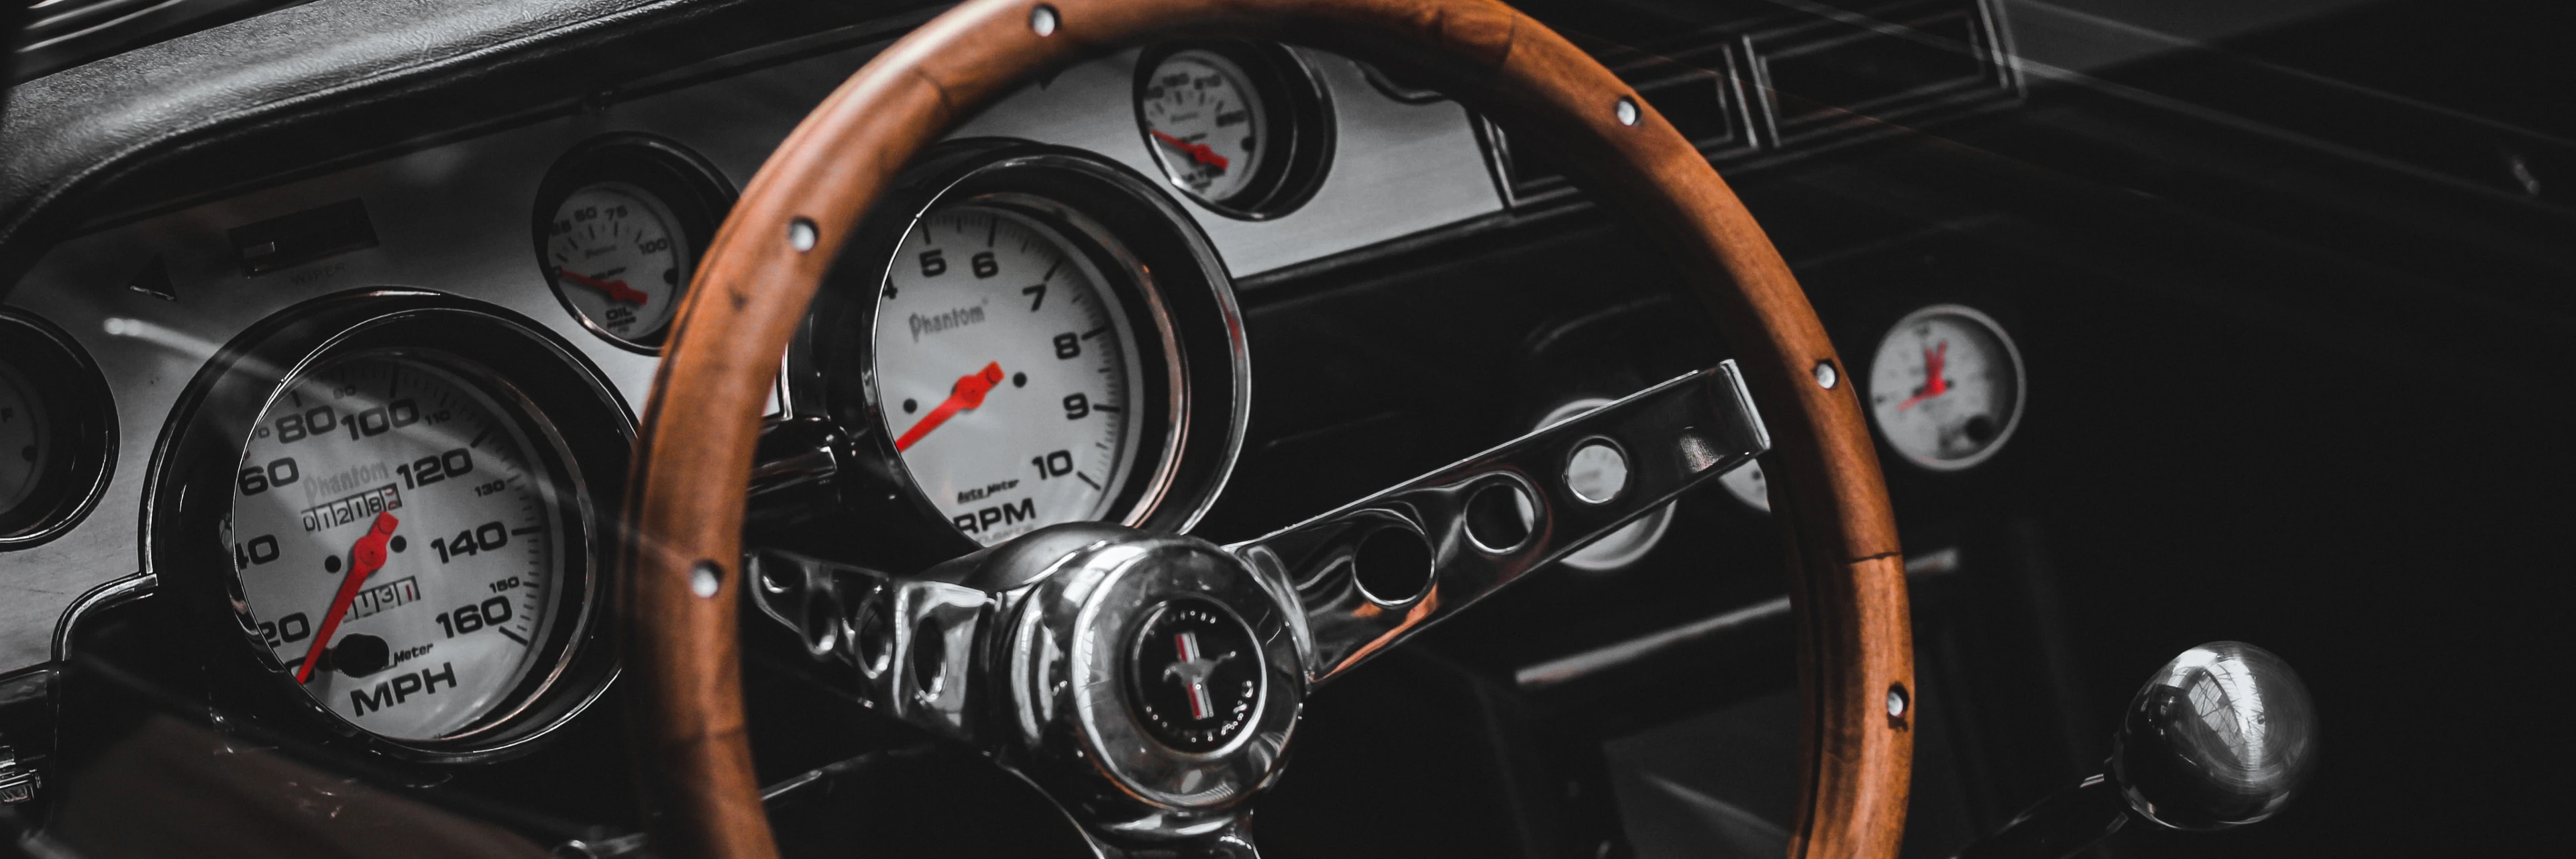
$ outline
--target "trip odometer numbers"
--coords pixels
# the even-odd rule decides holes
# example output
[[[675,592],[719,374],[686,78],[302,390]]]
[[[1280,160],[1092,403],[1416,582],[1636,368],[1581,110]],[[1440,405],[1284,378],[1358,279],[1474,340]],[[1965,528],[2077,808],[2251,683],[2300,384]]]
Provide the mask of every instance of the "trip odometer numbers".
[[[1053,227],[1007,208],[969,204],[940,208],[917,222],[901,243],[879,294],[874,329],[877,399],[895,448],[915,484],[958,531],[988,546],[1046,524],[1104,518],[1136,465],[1140,359],[1127,308],[1083,250]]]
[[[521,684],[550,657],[543,651],[562,581],[564,523],[550,478],[513,400],[497,397],[462,372],[404,353],[377,350],[324,361],[276,392],[249,435],[233,475],[233,502],[226,532],[248,622],[271,653],[315,700],[348,721],[383,737],[416,741],[442,740],[478,728],[502,713]]]

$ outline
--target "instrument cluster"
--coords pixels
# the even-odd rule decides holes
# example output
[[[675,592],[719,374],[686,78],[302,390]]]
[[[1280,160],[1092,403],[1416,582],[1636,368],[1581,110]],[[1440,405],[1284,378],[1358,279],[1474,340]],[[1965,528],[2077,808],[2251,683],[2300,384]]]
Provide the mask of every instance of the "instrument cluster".
[[[798,115],[708,124],[706,113],[761,103],[808,105],[874,51],[869,45],[627,102],[607,127],[584,117],[453,143],[76,237],[53,250],[0,309],[0,564],[32,595],[0,606],[0,672],[62,656],[88,620],[146,594],[179,615],[212,704],[247,721],[415,765],[444,766],[530,753],[607,691],[617,673],[609,568],[635,419],[700,261],[745,180]],[[856,560],[898,570],[928,565],[1056,522],[1099,521],[1185,531],[1210,507],[1231,473],[1250,413],[1250,359],[1234,289],[1238,277],[1500,208],[1463,110],[1387,99],[1349,61],[1266,43],[1164,45],[1080,67],[986,115],[915,166],[845,252],[783,367],[771,424],[783,430],[820,427],[829,478],[808,494],[755,497],[754,525],[783,507],[799,511],[767,538],[830,542]],[[1449,148],[1440,165],[1334,155],[1352,137]],[[1374,202],[1388,183],[1421,187],[1410,212]],[[1338,181],[1371,185],[1337,201]]]
[[[621,102],[614,112],[540,123],[100,230],[57,247],[0,308],[0,564],[13,597],[0,603],[0,673],[59,657],[85,616],[142,593],[167,592],[208,642],[197,654],[225,709],[405,761],[450,764],[525,753],[605,693],[616,674],[609,571],[634,423],[702,257],[745,181],[802,111],[752,111],[745,105],[810,105],[876,49],[871,44]],[[1277,45],[1214,41],[1156,46],[1073,68],[985,113],[903,173],[836,262],[782,368],[750,514],[756,538],[889,571],[912,571],[1054,523],[1094,521],[1187,532],[1222,493],[1248,432],[1252,358],[1236,293],[1244,279],[1504,210],[1472,118],[1454,103],[1399,92],[1347,59]],[[2022,394],[2018,353],[1993,321],[1966,307],[1936,306],[1894,326],[1870,367],[1865,395],[1890,449],[1928,470],[1962,470],[1994,455],[2017,426]],[[1668,507],[1573,557],[1573,566],[1606,573],[1651,552],[1673,521]],[[1757,467],[1726,484],[1750,508],[1769,504]]]

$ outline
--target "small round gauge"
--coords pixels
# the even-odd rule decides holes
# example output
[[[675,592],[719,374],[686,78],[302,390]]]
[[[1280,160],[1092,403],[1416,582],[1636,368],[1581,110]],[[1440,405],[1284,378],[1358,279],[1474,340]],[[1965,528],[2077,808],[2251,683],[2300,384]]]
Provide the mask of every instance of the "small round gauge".
[[[2016,427],[2024,401],[2023,367],[2015,345],[1993,319],[1974,309],[1958,305],[1936,305],[1917,310],[1898,322],[1882,340],[1872,361],[1867,396],[1883,436],[1896,452],[1918,465],[1935,470],[1959,470],[1981,463],[2000,449]]]
[[[0,551],[34,545],[61,534],[90,507],[104,487],[115,444],[113,416],[99,371],[67,335],[47,323],[0,311]]]
[[[1171,184],[1208,207],[1229,215],[1252,218],[1274,216],[1295,208],[1314,192],[1329,158],[1329,120],[1321,93],[1294,54],[1277,46],[1245,42],[1171,46],[1146,53],[1140,62],[1136,93],[1137,113],[1147,147]]]
[[[656,341],[675,313],[686,276],[691,270],[689,245],[676,227],[677,219],[657,196],[625,182],[601,182],[577,188],[556,207],[545,252],[557,290],[580,317],[606,334],[632,344]]]
[[[599,336],[627,348],[649,352],[658,349],[694,272],[694,263],[731,205],[733,194],[719,174],[697,156],[669,141],[641,135],[613,135],[579,146],[559,161],[541,185],[534,224],[538,259],[543,274],[576,320]]]
[[[567,524],[558,494],[568,481],[552,464],[564,461],[540,415],[498,381],[462,363],[402,350],[372,350],[326,360],[276,391],[240,453],[226,533],[246,622],[308,695],[342,718],[378,736],[405,741],[444,741],[492,724],[528,701],[528,687],[550,675],[562,653],[550,651],[566,588]]]
[[[50,425],[52,418],[35,388],[15,368],[0,363],[0,510],[13,510],[35,492],[45,466],[52,458]]]
[[[1136,472],[1146,380],[1131,308],[1076,239],[1033,217],[1006,207],[970,204],[941,207],[920,220],[903,240],[880,293],[874,333],[877,398],[894,446],[916,485],[959,531],[987,546],[1047,524],[1104,518]]]

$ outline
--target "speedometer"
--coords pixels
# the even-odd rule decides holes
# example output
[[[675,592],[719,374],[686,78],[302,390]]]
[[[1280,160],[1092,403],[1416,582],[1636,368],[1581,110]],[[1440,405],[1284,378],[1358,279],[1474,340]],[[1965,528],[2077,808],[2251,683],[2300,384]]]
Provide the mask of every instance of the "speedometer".
[[[307,694],[337,715],[381,737],[418,741],[447,739],[490,723],[525,701],[531,676],[543,677],[560,654],[549,651],[559,600],[565,599],[565,525],[555,493],[565,480],[551,471],[543,420],[498,383],[460,363],[391,350],[354,353],[319,364],[276,392],[239,457],[227,537],[248,622]]]
[[[988,546],[1046,524],[1102,518],[1136,469],[1138,395],[1145,387],[1130,309],[1074,239],[1029,216],[998,207],[960,204],[923,218],[905,239],[881,291],[875,332],[877,384],[895,446],[916,484],[959,531]]]

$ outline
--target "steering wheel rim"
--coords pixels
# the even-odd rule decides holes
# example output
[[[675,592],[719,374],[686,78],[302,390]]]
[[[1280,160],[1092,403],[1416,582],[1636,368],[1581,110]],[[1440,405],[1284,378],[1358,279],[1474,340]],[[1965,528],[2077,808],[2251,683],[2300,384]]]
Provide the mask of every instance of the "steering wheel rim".
[[[1910,779],[1913,678],[1908,602],[1893,515],[1854,387],[1805,296],[1767,236],[1702,155],[1632,89],[1558,34],[1496,0],[970,0],[917,29],[873,59],[811,113],[762,167],[715,238],[677,316],[640,427],[620,548],[631,736],[660,853],[746,859],[776,856],[752,766],[741,689],[735,593],[742,584],[740,536],[756,439],[777,364],[838,251],[906,163],[978,110],[1048,70],[1152,41],[1187,38],[1267,39],[1315,46],[1418,75],[1475,109],[1564,154],[1603,202],[1620,208],[1671,256],[1732,347],[1772,436],[1773,508],[1788,541],[1805,721],[1792,856],[1894,856],[1901,842]]]

